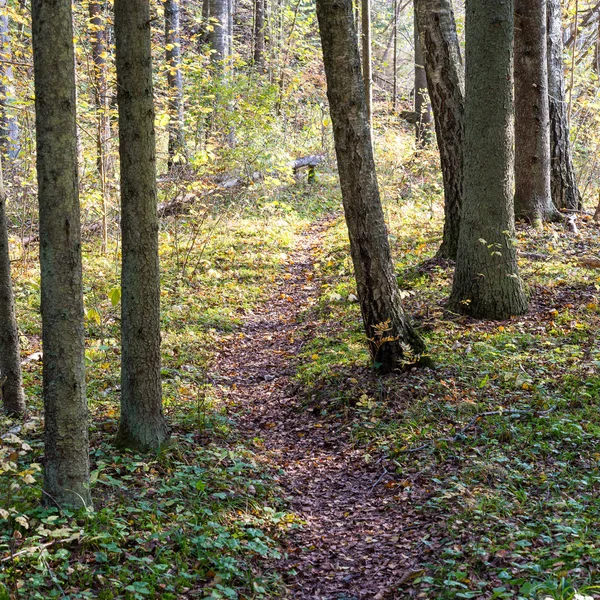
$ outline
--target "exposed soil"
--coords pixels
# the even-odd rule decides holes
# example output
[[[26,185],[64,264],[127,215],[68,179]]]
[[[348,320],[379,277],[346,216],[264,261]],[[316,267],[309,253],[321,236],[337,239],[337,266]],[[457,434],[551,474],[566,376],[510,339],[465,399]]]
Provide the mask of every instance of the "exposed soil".
[[[435,537],[436,517],[423,506],[429,495],[426,479],[419,473],[396,474],[396,467],[387,457],[369,454],[352,442],[350,425],[341,418],[322,414],[328,398],[310,399],[293,382],[297,355],[307,334],[316,335],[317,331],[307,310],[318,296],[319,285],[314,272],[313,257],[328,223],[324,221],[303,236],[275,286],[270,300],[246,319],[239,344],[221,349],[216,362],[225,395],[236,417],[241,435],[256,443],[260,460],[275,472],[292,509],[305,524],[300,528],[291,529],[285,541],[287,556],[275,566],[285,577],[289,598],[320,600],[382,599],[409,597],[399,591],[422,572],[420,566],[434,550],[427,540]]]

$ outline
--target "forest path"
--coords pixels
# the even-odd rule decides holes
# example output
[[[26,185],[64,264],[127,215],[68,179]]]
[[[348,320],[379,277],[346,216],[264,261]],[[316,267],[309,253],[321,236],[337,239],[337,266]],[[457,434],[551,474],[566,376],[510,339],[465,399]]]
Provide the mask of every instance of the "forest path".
[[[289,598],[319,600],[376,600],[408,597],[397,589],[421,573],[417,564],[422,561],[431,520],[418,506],[426,499],[426,490],[417,488],[420,483],[395,474],[395,467],[384,457],[369,458],[365,450],[356,448],[350,437],[351,424],[321,414],[322,407],[297,396],[293,378],[303,340],[316,333],[316,325],[306,320],[306,310],[318,297],[320,284],[314,270],[314,257],[329,222],[323,220],[303,234],[276,282],[270,299],[247,317],[238,343],[220,349],[215,365],[221,378],[222,390],[244,439],[255,440],[255,451],[259,460],[274,472],[293,513],[305,524],[302,528],[291,529],[285,539],[287,557],[276,565],[278,571],[284,573]],[[408,495],[405,488],[411,486],[412,492]]]

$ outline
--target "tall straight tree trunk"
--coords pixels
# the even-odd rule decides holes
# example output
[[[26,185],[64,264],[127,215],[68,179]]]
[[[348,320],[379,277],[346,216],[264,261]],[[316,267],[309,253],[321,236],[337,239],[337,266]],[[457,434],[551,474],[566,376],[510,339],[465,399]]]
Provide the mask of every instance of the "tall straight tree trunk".
[[[371,0],[361,0],[361,15],[362,25],[361,29],[362,35],[362,73],[364,82],[366,103],[367,118],[370,127],[372,127],[373,111],[372,59],[372,38],[371,15]]]
[[[514,166],[513,135],[512,50],[514,28],[512,0],[493,2],[486,0],[469,0],[466,12],[466,87],[465,102],[464,195],[457,261],[449,306],[452,310],[478,318],[503,319],[526,312],[527,304],[517,267],[513,210],[513,184]]]
[[[164,4],[165,16],[165,25],[166,59],[168,67],[167,80],[169,91],[169,131],[168,154],[168,170],[172,168],[174,163],[183,161],[185,153],[184,124],[183,78],[181,68],[180,10],[179,0],[165,0]]]
[[[444,209],[445,217],[442,243],[437,253],[439,258],[456,259],[460,227],[460,215],[463,193],[464,98],[464,71],[451,0],[416,0],[415,5],[421,46],[423,53],[428,88],[435,119],[435,127],[442,169],[444,186]]]
[[[582,201],[577,185],[573,164],[568,122],[564,74],[563,49],[562,10],[560,0],[548,0],[547,6],[548,68],[548,86],[550,121],[551,184],[551,194],[554,205],[557,209],[565,209],[573,211],[582,210]]]
[[[71,0],[32,0],[32,28],[35,92],[41,283],[41,301],[43,356],[43,386],[45,429],[44,502],[62,507],[90,507],[88,425],[88,412],[85,393],[84,347],[84,322],[77,156],[75,77]]]
[[[122,279],[121,312],[122,353],[121,362],[121,415],[116,441],[117,445],[141,451],[157,450],[168,440],[168,428],[162,409],[161,363],[160,346],[160,274],[159,269],[155,139],[151,47],[151,26],[149,0],[114,0],[119,128],[119,145],[121,176]]]
[[[546,26],[546,0],[515,0],[514,76],[515,82],[515,216],[526,220],[536,226],[553,217],[555,212],[552,204],[550,184],[550,126],[548,96],[548,72]]]
[[[22,383],[22,378],[20,362],[20,348],[18,331],[14,307],[14,298],[12,289],[6,208],[6,196],[2,174],[2,167],[0,162],[0,394],[5,414],[16,417],[23,417],[26,411],[25,398]]]
[[[10,159],[16,158],[20,150],[19,137],[19,127],[17,119],[11,106],[15,99],[13,70],[11,65],[12,57],[12,47],[9,32],[9,22],[7,0],[0,0],[0,106],[1,110],[0,119],[0,150],[6,154]]]
[[[423,354],[425,350],[424,343],[409,323],[403,311],[389,246],[387,231],[379,195],[363,81],[351,0],[317,0],[317,10],[327,82],[327,93],[329,101],[343,202],[362,316],[374,363],[385,372],[401,366],[404,361]]]
[[[254,0],[254,10],[255,14],[254,29],[254,37],[253,58],[256,69],[261,72],[264,72],[265,66],[265,27],[266,23],[265,18],[265,8],[266,0]]]
[[[231,50],[230,43],[230,21],[229,14],[230,4],[229,0],[209,0],[210,18],[213,19],[212,28],[208,35],[210,45],[213,51],[211,57],[212,63],[224,66],[224,62],[229,58]]]
[[[108,245],[108,189],[107,185],[109,162],[110,121],[106,71],[106,26],[102,2],[97,0],[91,0],[89,4],[92,56],[94,64],[94,78],[95,88],[94,92],[96,107],[97,122],[96,141],[96,162],[102,197],[102,221],[103,245],[105,252]]]
[[[428,97],[427,80],[423,54],[421,48],[416,11],[417,0],[415,0],[414,29],[414,93],[414,103],[416,120],[415,125],[415,137],[418,146],[422,146],[431,140],[431,125],[433,118]]]

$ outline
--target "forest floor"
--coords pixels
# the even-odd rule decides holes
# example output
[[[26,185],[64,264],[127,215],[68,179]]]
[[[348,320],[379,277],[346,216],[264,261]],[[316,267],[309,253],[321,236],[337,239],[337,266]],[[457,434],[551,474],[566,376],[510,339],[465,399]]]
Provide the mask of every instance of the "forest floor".
[[[320,402],[303,394],[294,378],[300,349],[316,332],[317,324],[310,321],[311,308],[317,303],[321,283],[315,270],[315,261],[321,247],[323,234],[332,220],[323,220],[304,234],[278,278],[271,297],[246,319],[236,344],[222,349],[216,357],[221,393],[225,398],[242,437],[253,442],[258,460],[276,474],[275,478],[301,526],[291,529],[284,542],[286,558],[273,565],[284,573],[290,597],[305,600],[324,599],[349,600],[363,598],[377,600],[395,597],[400,584],[418,573],[424,536],[430,535],[436,521],[434,513],[415,510],[415,504],[430,491],[420,484],[408,503],[397,502],[391,459],[383,454],[366,458],[363,450],[357,449],[351,435],[351,426],[344,418],[331,417],[327,411],[327,401]]]
[[[365,342],[335,173],[324,172],[313,186],[298,181],[203,197],[207,184],[189,183],[200,195],[187,214],[163,218],[161,229],[163,368],[164,409],[172,428],[172,444],[155,457],[115,451],[113,444],[120,409],[119,248],[115,237],[109,253],[102,253],[97,238],[85,240],[84,262],[91,477],[94,511],[76,512],[40,506],[43,452],[39,270],[35,251],[13,237],[15,287],[30,417],[23,425],[0,418],[0,600],[59,598],[113,600],[260,600],[464,599],[573,600],[577,592],[600,597],[600,374],[600,273],[580,261],[600,257],[598,226],[589,215],[580,216],[576,235],[556,224],[518,229],[519,267],[531,301],[528,315],[499,322],[480,322],[447,312],[445,305],[452,279],[452,265],[430,261],[440,243],[442,194],[435,156],[414,155],[411,138],[389,136],[393,143],[378,145],[383,166],[380,183],[396,272],[406,310],[424,336],[436,367],[380,375],[371,363]],[[161,190],[161,200],[167,201],[182,190]]]

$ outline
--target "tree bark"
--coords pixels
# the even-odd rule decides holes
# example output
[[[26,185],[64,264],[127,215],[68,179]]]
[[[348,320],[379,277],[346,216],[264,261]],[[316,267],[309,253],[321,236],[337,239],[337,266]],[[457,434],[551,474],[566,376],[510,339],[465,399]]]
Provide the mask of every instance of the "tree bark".
[[[179,0],[165,0],[164,4],[165,16],[165,29],[166,59],[168,67],[167,80],[169,91],[169,131],[168,154],[168,169],[170,170],[176,162],[183,162],[185,153],[184,123],[183,77],[181,69],[180,9]]]
[[[85,393],[84,347],[84,322],[77,156],[75,76],[71,0],[32,0],[32,32],[34,65],[40,246],[43,361],[43,387],[45,426],[44,503],[67,507],[91,507],[89,481],[88,412]]]
[[[456,260],[460,227],[460,215],[463,193],[464,98],[464,70],[451,0],[416,0],[415,7],[427,78],[427,85],[435,119],[435,126],[444,184],[444,209],[445,217],[442,243],[437,253],[437,257]]]
[[[14,417],[24,417],[26,410],[25,397],[22,384],[22,378],[20,362],[20,348],[18,331],[14,307],[14,301],[11,276],[6,209],[6,194],[3,182],[2,167],[0,162],[0,396],[2,400],[5,414]]]
[[[546,29],[546,0],[515,0],[514,76],[515,100],[515,217],[527,220],[535,226],[540,226],[542,222],[551,219],[555,213],[551,198],[550,179],[550,138],[548,92],[548,71]]]
[[[351,0],[317,0],[317,10],[327,82],[327,87],[344,209],[347,223],[358,294],[365,329],[374,363],[386,372],[398,367],[406,361],[418,360],[425,351],[425,344],[409,323],[403,311],[390,251],[375,169],[363,80]]]
[[[115,25],[121,181],[122,279],[121,311],[122,351],[121,398],[121,415],[116,441],[117,445],[141,451],[156,451],[168,440],[168,427],[162,411],[161,361],[160,350],[160,274],[159,269],[155,139],[151,47],[151,28],[149,0],[115,0]]]
[[[211,24],[212,28],[208,35],[209,43],[213,51],[211,55],[211,60],[215,65],[224,66],[224,62],[228,59],[231,53],[230,36],[230,32],[229,28],[230,24],[229,11],[230,5],[229,0],[209,0]]]
[[[416,7],[417,1],[415,0],[414,31],[414,102],[415,112],[417,119],[415,125],[415,137],[417,146],[421,147],[428,143],[431,139],[431,125],[433,121],[428,95],[427,82],[423,53],[422,53],[416,13]]]
[[[362,36],[362,71],[365,93],[367,117],[369,125],[372,129],[373,109],[372,111],[373,97],[372,72],[372,48],[371,13],[371,0],[361,0],[361,20],[362,24],[361,28]]]
[[[19,137],[20,133],[18,121],[11,104],[15,101],[14,80],[13,70],[10,61],[12,61],[12,47],[9,32],[9,19],[7,9],[7,0],[0,0],[0,106],[1,110],[0,119],[0,149],[11,160],[18,156],[20,148]]]
[[[572,152],[570,141],[565,88],[563,54],[562,8],[560,0],[548,0],[547,8],[548,66],[548,87],[550,118],[551,188],[551,195],[554,206],[558,209],[566,209],[572,211],[579,211],[582,207],[582,200],[578,189],[573,165]]]
[[[513,19],[513,1],[493,2],[486,0],[469,0],[466,12],[466,86],[465,103],[464,194],[461,225],[456,267],[449,305],[451,310],[478,318],[503,319],[526,312],[527,302],[517,268],[513,208],[513,191],[512,187],[514,171],[512,67]]]
[[[254,37],[253,58],[256,69],[260,72],[264,72],[265,68],[265,30],[266,26],[265,15],[265,0],[254,0],[255,19],[254,24]]]

